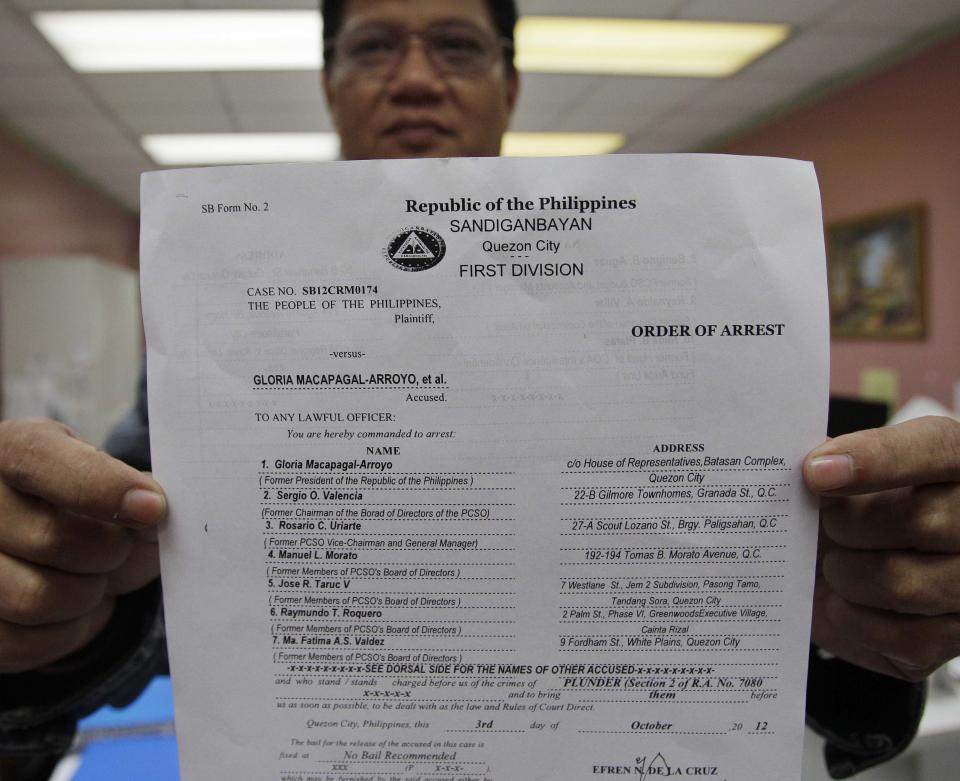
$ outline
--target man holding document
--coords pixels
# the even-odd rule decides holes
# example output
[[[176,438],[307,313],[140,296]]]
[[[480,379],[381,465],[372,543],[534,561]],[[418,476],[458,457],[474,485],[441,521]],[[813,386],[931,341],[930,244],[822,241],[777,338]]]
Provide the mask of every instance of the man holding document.
[[[802,479],[821,505],[807,701],[807,721],[827,736],[830,773],[841,778],[894,756],[911,741],[923,707],[922,681],[960,649],[960,424],[936,417],[835,438],[803,457],[770,437],[790,409],[737,384],[734,349],[745,376],[781,359],[784,373],[803,367],[803,312],[779,311],[776,297],[753,320],[725,318],[720,300],[734,305],[743,261],[734,248],[715,249],[728,271],[658,244],[657,199],[641,188],[620,191],[616,158],[542,165],[534,161],[333,165],[323,224],[284,245],[291,258],[332,241],[342,258],[371,255],[362,237],[326,233],[375,200],[369,229],[381,265],[358,270],[321,256],[326,271],[263,277],[263,266],[283,267],[283,223],[200,222],[174,246],[196,258],[190,291],[149,268],[150,282],[198,297],[222,282],[192,328],[199,390],[243,380],[234,394],[200,401],[234,413],[215,444],[202,438],[210,420],[192,408],[197,453],[214,453],[212,465],[189,466],[204,482],[173,500],[167,596],[182,605],[191,544],[216,570],[234,543],[206,542],[226,533],[217,503],[243,491],[220,447],[254,463],[258,594],[252,591],[249,624],[263,623],[270,719],[296,717],[303,730],[284,742],[277,777],[310,777],[305,759],[341,763],[312,766],[320,778],[402,775],[405,761],[426,777],[560,778],[548,765],[550,730],[587,762],[568,777],[725,768],[711,753],[731,734],[761,753],[776,720],[749,708],[792,708],[775,667],[808,651],[777,638],[798,638],[806,618],[783,607],[802,586],[813,535],[790,524],[810,502],[789,483],[802,460]],[[76,718],[103,703],[128,700],[165,664],[155,531],[168,512],[162,486],[150,476],[145,399],[110,448],[127,466],[49,421],[9,421],[0,432],[0,755],[50,755],[67,749]],[[346,160],[497,156],[520,81],[512,62],[513,3],[494,0],[324,0],[325,93]],[[316,168],[295,167],[186,192],[193,180],[155,177],[147,206],[166,210],[167,187],[187,210],[200,200],[231,221],[244,210],[308,225],[310,204],[297,204],[289,192],[315,192]],[[789,199],[795,190],[766,184],[762,160],[731,173],[716,159],[700,170],[694,159],[648,163],[643,173],[663,183],[664,202],[703,199],[720,225],[750,223],[723,202],[725,177],[744,177],[743,203],[765,215],[762,194]],[[240,365],[224,345],[262,333],[293,350],[321,318],[325,365],[315,373],[261,356]],[[823,270],[805,271],[786,217],[780,233],[751,224],[750,239],[785,261],[778,287],[809,286]],[[708,398],[701,377],[744,404],[732,413],[734,429],[720,446],[694,424]],[[514,741],[521,733],[538,765],[491,767],[482,742]],[[173,411],[153,408],[155,453],[193,434],[172,424]],[[206,230],[241,268],[203,276]],[[164,387],[160,363],[186,360],[172,340],[160,338],[166,352],[151,352],[151,389]],[[614,242],[644,219],[644,255],[625,261]],[[212,630],[177,615],[173,665],[190,638]],[[385,626],[398,662],[378,668],[378,633]],[[427,658],[426,635],[446,638],[457,653]],[[170,256],[163,230],[152,225],[143,247]],[[384,740],[351,744],[351,719]],[[720,725],[716,714],[730,703],[752,716]],[[394,723],[422,753],[388,743]],[[191,543],[183,504],[203,515]],[[508,691],[534,701],[520,722]],[[504,456],[493,439],[527,431]],[[322,558],[304,542],[306,531],[327,542]],[[188,697],[177,691],[182,750]],[[243,254],[260,230],[275,244]],[[632,278],[643,283],[625,305],[622,284]],[[393,539],[408,558],[382,559]],[[548,439],[561,414],[570,420],[556,440]],[[225,187],[260,187],[229,200]],[[198,702],[217,697],[195,680]],[[690,747],[717,739],[700,759]],[[711,234],[691,225],[692,245]],[[798,561],[777,558],[795,542]],[[535,612],[516,595],[534,594]],[[278,319],[250,325],[262,311]],[[553,643],[543,665],[533,655]],[[601,192],[590,177],[615,183]],[[149,339],[154,310],[145,304]],[[376,350],[383,365],[363,363]]]

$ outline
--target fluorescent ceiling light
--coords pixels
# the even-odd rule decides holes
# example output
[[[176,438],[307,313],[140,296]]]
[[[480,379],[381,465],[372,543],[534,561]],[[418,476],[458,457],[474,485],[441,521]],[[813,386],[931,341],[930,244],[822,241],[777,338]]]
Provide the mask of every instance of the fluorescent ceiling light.
[[[75,71],[96,73],[119,72],[156,72],[228,70],[278,70],[317,69],[322,64],[321,27],[317,11],[276,10],[272,11],[126,11],[40,12],[33,16],[35,25]]]
[[[160,134],[143,136],[141,146],[158,165],[181,166],[280,162],[319,161],[336,159],[339,154],[339,141],[335,133],[297,133]],[[505,156],[553,156],[605,154],[614,151],[624,144],[624,135],[616,133],[506,133],[502,150]]]
[[[614,133],[507,133],[504,138],[502,148],[503,156],[519,157],[526,156],[555,156],[598,155],[613,152],[623,146],[625,139],[624,134]]]
[[[719,77],[731,75],[787,38],[790,31],[789,26],[780,24],[730,23],[677,20],[659,20],[563,17],[524,17],[519,21],[516,32],[517,65],[523,71],[702,77]]]
[[[176,134],[148,135],[141,138],[141,145],[157,164],[176,166],[335,160],[339,154],[339,141],[335,133],[226,133],[222,134]]]
[[[35,13],[34,23],[72,68],[79,72],[147,72],[317,69],[322,63],[321,24],[317,11],[277,10],[228,11],[224,10],[76,11]],[[788,25],[741,23],[539,16],[521,18],[517,28],[517,65],[524,71],[613,74],[718,77],[732,74],[788,37]]]

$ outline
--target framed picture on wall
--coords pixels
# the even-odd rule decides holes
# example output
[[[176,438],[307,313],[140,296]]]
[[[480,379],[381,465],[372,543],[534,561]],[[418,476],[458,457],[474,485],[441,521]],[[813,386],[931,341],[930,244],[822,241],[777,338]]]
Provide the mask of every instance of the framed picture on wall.
[[[924,275],[926,210],[923,204],[913,205],[833,223],[827,227],[828,280],[832,337],[840,339],[920,339],[926,336],[926,323]]]

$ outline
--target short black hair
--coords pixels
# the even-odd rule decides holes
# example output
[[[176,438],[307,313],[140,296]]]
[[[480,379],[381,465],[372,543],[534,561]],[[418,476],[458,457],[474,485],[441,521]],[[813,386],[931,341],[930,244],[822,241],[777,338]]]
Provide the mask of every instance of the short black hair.
[[[515,68],[513,57],[514,31],[518,16],[515,0],[485,0],[499,35],[510,42],[510,47],[505,48],[505,60],[510,71]],[[325,53],[332,51],[332,45],[341,25],[344,8],[348,0],[320,0],[320,9],[323,20],[323,45]]]

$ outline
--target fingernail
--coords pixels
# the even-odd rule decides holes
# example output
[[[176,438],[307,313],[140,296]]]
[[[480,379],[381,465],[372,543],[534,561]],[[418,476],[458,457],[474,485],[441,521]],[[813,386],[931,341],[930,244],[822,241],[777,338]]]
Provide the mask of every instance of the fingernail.
[[[838,489],[848,485],[854,478],[854,463],[852,457],[846,454],[837,454],[815,457],[810,463],[810,475],[812,487],[821,491]]]
[[[140,523],[154,525],[162,519],[166,511],[166,500],[161,494],[150,490],[137,488],[129,490],[123,497],[119,514],[121,518]]]

